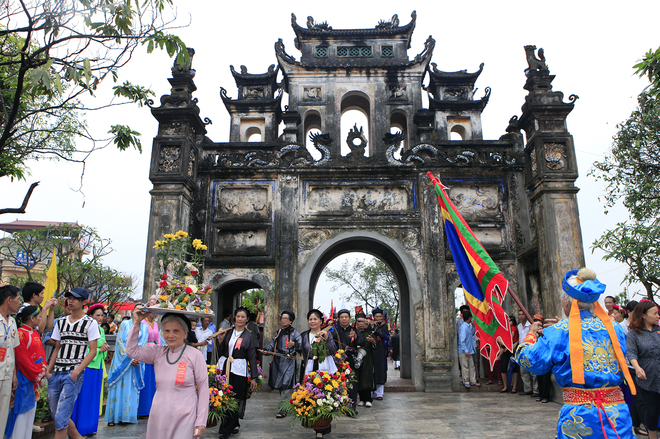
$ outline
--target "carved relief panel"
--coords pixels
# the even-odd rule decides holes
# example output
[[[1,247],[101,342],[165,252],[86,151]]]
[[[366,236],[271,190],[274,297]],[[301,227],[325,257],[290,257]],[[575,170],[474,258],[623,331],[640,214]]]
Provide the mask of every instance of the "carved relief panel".
[[[158,172],[169,173],[174,172],[178,172],[180,168],[181,164],[181,146],[162,146],[160,150],[158,161]]]
[[[214,220],[234,220],[238,218],[245,220],[251,219],[255,220],[268,221],[272,215],[272,202],[274,195],[274,182],[265,183],[249,182],[225,182],[214,184]]]
[[[501,187],[493,184],[473,184],[471,185],[452,185],[447,192],[449,197],[456,206],[467,222],[475,221],[503,220]]]
[[[214,252],[225,254],[268,254],[270,250],[270,234],[268,229],[256,229],[246,230],[224,229],[218,228],[216,231]]]
[[[360,212],[376,214],[415,210],[416,206],[414,194],[414,182],[389,182],[379,181],[377,182],[354,182],[350,184],[335,185],[331,182],[305,182],[303,196],[304,214],[320,214],[349,215]]]
[[[323,92],[323,85],[313,85],[311,86],[302,86],[302,101],[309,102],[319,102],[323,101],[324,97]]]

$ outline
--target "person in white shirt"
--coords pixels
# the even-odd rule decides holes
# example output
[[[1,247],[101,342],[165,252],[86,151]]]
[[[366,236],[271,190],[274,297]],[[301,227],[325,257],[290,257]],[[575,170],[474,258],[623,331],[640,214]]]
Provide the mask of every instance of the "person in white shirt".
[[[18,385],[15,363],[14,349],[20,345],[15,319],[9,315],[17,313],[21,305],[21,301],[19,293],[20,289],[12,285],[0,286],[0,430],[4,433],[10,409],[10,402],[12,390],[16,389]]]
[[[213,340],[208,338],[214,334],[213,330],[210,326],[211,317],[205,317],[201,319],[201,325],[196,327],[194,331],[197,338],[198,342],[202,342],[207,341],[207,343],[201,347],[204,349],[200,349],[206,358],[207,364],[211,364],[211,358],[213,350]]]
[[[535,397],[539,396],[537,377],[526,370],[521,365],[521,376],[523,383],[524,391],[519,393],[519,395],[527,395]],[[518,319],[520,323],[517,326],[519,334],[519,340],[524,340],[528,332],[531,325],[522,311],[518,311]]]

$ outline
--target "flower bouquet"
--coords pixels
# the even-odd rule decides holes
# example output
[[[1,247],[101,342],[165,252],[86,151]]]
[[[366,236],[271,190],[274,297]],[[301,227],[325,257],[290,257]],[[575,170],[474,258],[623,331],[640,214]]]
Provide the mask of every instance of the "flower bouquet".
[[[257,384],[256,388],[252,391],[251,384],[252,380],[249,373],[248,376],[247,399],[251,398],[252,394],[259,391],[265,381],[266,375],[263,375],[263,370],[261,366],[259,361],[257,359],[257,373],[258,375],[257,380]],[[249,364],[248,367],[249,370]]]
[[[327,428],[334,419],[347,414],[354,414],[351,400],[348,396],[348,385],[345,373],[338,371],[333,374],[322,371],[316,371],[305,375],[303,382],[295,386],[291,399],[281,408],[292,415],[291,423],[301,422],[302,426],[308,428],[320,429]]]
[[[217,367],[214,365],[208,365],[209,393],[209,409],[207,423],[208,427],[214,426],[221,422],[226,417],[228,412],[234,410],[238,410],[238,402],[234,396],[231,385],[227,384],[225,375],[217,373]]]
[[[350,365],[348,361],[348,357],[344,349],[338,349],[333,358],[335,362],[338,372],[343,373],[350,388],[356,380],[355,374]]]
[[[203,252],[208,248],[198,239],[191,240],[187,232],[179,231],[174,234],[165,234],[164,239],[155,241],[154,248],[158,249],[157,254],[161,273],[156,294],[151,297],[147,305],[150,311],[175,312],[190,313],[197,316],[206,314],[213,315],[210,294],[212,287],[197,283],[196,278],[199,273],[199,269],[204,258]]]

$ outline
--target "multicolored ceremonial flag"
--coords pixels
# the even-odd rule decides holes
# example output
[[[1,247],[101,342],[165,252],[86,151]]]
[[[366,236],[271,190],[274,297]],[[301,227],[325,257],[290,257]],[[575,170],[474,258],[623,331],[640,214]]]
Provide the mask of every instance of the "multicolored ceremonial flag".
[[[497,339],[500,338],[503,344],[512,352],[512,339],[510,331],[509,319],[502,307],[509,284],[476,237],[446,193],[445,188],[432,173],[427,174],[434,184],[438,198],[448,242],[463,288],[467,302],[472,312],[475,325],[475,332],[481,342],[481,354],[489,360],[492,369],[494,365],[498,351]]]

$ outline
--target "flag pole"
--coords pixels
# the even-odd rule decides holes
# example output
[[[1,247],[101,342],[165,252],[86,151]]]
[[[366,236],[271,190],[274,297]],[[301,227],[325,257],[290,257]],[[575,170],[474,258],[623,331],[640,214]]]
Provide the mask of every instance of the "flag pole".
[[[533,319],[526,308],[525,308],[517,295],[511,288],[509,284],[507,284],[507,291],[510,295],[516,304],[519,308],[524,314],[527,319],[530,323],[530,324],[533,323]]]

